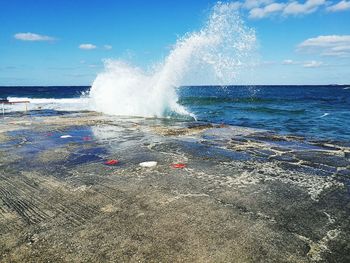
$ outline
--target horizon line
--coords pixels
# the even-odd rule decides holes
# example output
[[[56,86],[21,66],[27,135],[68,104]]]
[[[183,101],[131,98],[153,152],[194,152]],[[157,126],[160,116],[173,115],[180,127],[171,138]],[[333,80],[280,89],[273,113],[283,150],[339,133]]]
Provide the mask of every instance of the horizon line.
[[[218,84],[208,85],[197,85],[191,84],[193,85],[182,85],[174,88],[189,87],[225,87],[244,86],[349,86],[350,84],[236,84],[222,85]],[[54,87],[92,87],[92,85],[0,85],[0,88],[25,87],[23,88],[36,87],[45,87],[49,88]]]

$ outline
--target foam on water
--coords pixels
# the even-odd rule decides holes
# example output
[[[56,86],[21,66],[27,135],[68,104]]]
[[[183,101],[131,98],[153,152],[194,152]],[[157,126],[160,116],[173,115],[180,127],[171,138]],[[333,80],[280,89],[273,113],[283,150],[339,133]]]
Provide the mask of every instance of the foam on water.
[[[77,111],[88,110],[90,109],[89,98],[85,97],[75,98],[62,98],[58,99],[54,98],[39,98],[17,97],[8,97],[8,102],[24,101],[28,101],[27,108],[28,110],[49,109],[61,111]],[[5,104],[4,107],[7,112],[16,111],[23,111],[25,106],[22,104]]]
[[[254,31],[246,27],[240,17],[234,3],[217,3],[213,8],[207,22],[201,30],[187,34],[178,40],[167,57],[150,72],[145,71],[124,61],[118,60],[105,60],[105,71],[100,73],[95,80],[90,91],[91,105],[92,109],[108,114],[121,115],[154,117],[162,117],[174,114],[185,115],[191,115],[186,109],[177,103],[178,99],[175,88],[194,78],[199,79],[203,77],[206,81],[210,81],[221,84],[232,84],[239,69],[246,64],[247,60],[255,46],[256,39]]]

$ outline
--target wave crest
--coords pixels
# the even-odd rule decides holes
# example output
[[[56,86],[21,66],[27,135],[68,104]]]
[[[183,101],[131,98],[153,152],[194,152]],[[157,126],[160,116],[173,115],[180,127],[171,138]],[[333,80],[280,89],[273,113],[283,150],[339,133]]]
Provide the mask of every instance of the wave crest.
[[[236,9],[236,5],[231,3],[217,3],[212,10],[207,22],[201,30],[186,35],[178,40],[170,53],[158,67],[151,72],[146,72],[121,60],[105,60],[105,70],[96,77],[91,89],[90,94],[94,110],[109,114],[118,115],[160,117],[168,116],[172,113],[183,115],[191,115],[185,108],[177,103],[178,99],[175,88],[190,81],[199,80],[221,84],[232,84],[239,69],[246,64],[246,60],[254,49],[256,40],[255,32],[245,26]]]

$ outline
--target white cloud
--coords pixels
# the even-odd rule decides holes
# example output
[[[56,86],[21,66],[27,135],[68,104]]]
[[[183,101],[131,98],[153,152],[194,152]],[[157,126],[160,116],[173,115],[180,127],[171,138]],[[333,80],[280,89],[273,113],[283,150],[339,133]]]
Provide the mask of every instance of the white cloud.
[[[283,13],[285,15],[296,15],[307,14],[315,12],[319,7],[326,4],[326,0],[308,0],[303,4],[298,3],[300,2],[295,1],[291,2],[284,8]]]
[[[79,45],[79,48],[85,50],[90,50],[95,49],[98,47],[92,44],[86,43],[88,44],[83,44]]]
[[[304,63],[303,66],[305,68],[315,68],[319,67],[323,65],[323,62],[319,61],[316,61],[312,60],[314,61],[309,61]]]
[[[112,48],[112,46],[110,45],[104,45],[104,49],[107,50],[111,50]]]
[[[318,10],[321,6],[325,6],[328,2],[325,0],[307,0],[303,2],[304,3],[295,0],[284,2],[276,2],[273,0],[246,0],[242,5],[242,7],[249,10],[249,18],[258,19],[264,18],[269,16],[278,14],[283,16],[298,15],[309,14],[314,12]],[[343,8],[350,2],[345,2],[346,0],[341,0],[345,3],[340,7]]]
[[[328,35],[324,36],[319,36],[314,38],[310,38],[304,41],[298,45],[297,49],[298,51],[317,52],[324,56],[336,56],[345,57],[350,56],[350,35]]]
[[[227,3],[227,7],[233,10],[238,10],[242,7],[242,3],[237,1],[236,2],[232,2],[228,4]]]
[[[247,0],[243,3],[242,7],[248,9],[256,8],[257,7],[264,6],[271,3],[272,2],[274,1],[272,0]]]
[[[326,8],[327,11],[332,12],[336,12],[341,11],[350,10],[350,1],[343,0],[341,1],[336,4],[330,6]]]
[[[15,39],[23,41],[53,41],[56,39],[53,37],[47,36],[34,33],[26,32],[28,33],[16,33],[14,36]]]
[[[315,38],[310,38],[306,40],[299,45],[299,47],[329,47],[346,44],[350,44],[350,35],[327,35],[325,36],[319,36]]]
[[[292,59],[287,59],[283,61],[282,64],[285,65],[294,65],[299,64],[299,62],[291,60]]]
[[[255,63],[253,63],[254,66],[259,67],[271,66],[276,64],[276,62],[274,61],[259,61]],[[242,65],[237,65],[240,66]]]
[[[289,59],[287,59],[282,62],[283,65],[299,65],[305,68],[315,68],[323,66],[327,66],[327,64],[325,64],[321,61],[312,60],[310,61],[297,61]]]
[[[279,3],[273,3],[263,7],[257,7],[250,10],[249,15],[250,18],[258,19],[263,18],[274,13],[277,13],[283,10],[285,6],[285,4]]]

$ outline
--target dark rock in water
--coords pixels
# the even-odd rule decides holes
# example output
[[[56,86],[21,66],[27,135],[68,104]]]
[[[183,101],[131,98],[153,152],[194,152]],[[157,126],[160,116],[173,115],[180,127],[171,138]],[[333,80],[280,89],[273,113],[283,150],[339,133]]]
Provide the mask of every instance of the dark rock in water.
[[[295,172],[299,172],[312,175],[323,176],[330,176],[334,173],[333,172],[327,171],[314,167],[306,165],[302,165],[290,162],[282,162],[278,164],[278,166],[284,169],[289,170]]]
[[[289,152],[292,150],[290,149],[281,147],[277,147],[273,146],[275,147],[271,147],[271,149],[276,151],[283,152]]]
[[[241,137],[233,137],[232,140],[232,142],[237,143],[244,143],[249,142],[249,140],[245,138]]]
[[[303,141],[306,139],[304,137],[292,135],[288,135],[285,137],[289,140],[298,141]]]
[[[350,159],[350,152],[345,152],[344,154],[345,158]]]
[[[344,177],[349,177],[350,179],[350,169],[345,169],[343,170],[339,170],[337,171],[337,175],[346,176]]]
[[[242,145],[246,145],[246,143],[241,141],[231,140],[229,143],[231,147],[239,146]]]
[[[316,145],[318,144],[325,145],[331,145],[335,147],[350,147],[350,142],[348,141],[343,141],[327,140],[310,140],[310,143],[312,143]]]
[[[267,141],[287,141],[287,139],[285,137],[277,135],[272,133],[264,132],[260,133],[254,133],[248,136],[248,138],[250,138],[258,140]]]
[[[318,146],[323,149],[325,150],[332,151],[337,151],[341,150],[341,148],[336,146],[337,145],[327,145],[326,143],[318,142],[317,141],[315,142],[310,143],[313,145]]]
[[[295,158],[295,156],[293,154],[289,153],[285,153],[281,155],[272,156],[271,159],[280,161],[293,162],[298,162],[299,160]]]
[[[349,165],[350,165],[350,161],[344,158],[344,157],[333,155],[320,151],[297,151],[299,152],[295,152],[295,155],[298,159],[314,163],[324,164],[329,166],[338,167],[345,167]]]
[[[257,156],[267,158],[272,156],[275,155],[275,152],[273,151],[261,149],[252,149],[248,150],[249,152],[250,153],[251,153]]]
[[[204,122],[192,122],[194,123],[189,123],[187,126],[187,128],[192,129],[199,128],[204,129],[209,128],[213,128],[214,126],[213,124]]]
[[[317,169],[325,172],[329,173],[330,175],[337,172],[337,168],[335,167],[324,165],[319,163],[309,162],[304,162],[303,165],[306,165]]]

